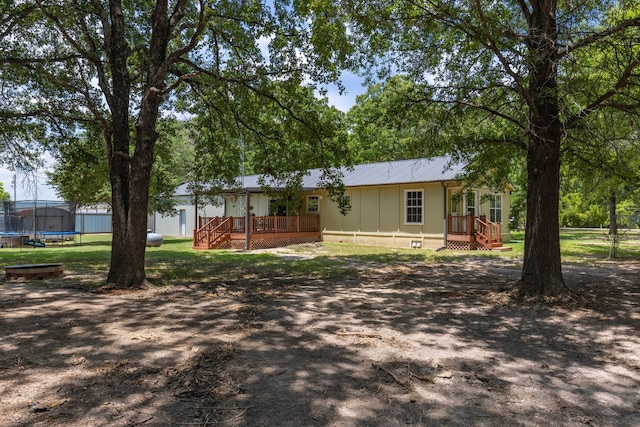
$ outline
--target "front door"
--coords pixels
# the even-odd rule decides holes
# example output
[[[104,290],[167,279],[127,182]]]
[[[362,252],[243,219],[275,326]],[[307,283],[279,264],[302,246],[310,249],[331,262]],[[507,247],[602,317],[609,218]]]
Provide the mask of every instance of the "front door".
[[[182,209],[179,212],[179,235],[181,236],[185,236],[186,234],[186,210]]]

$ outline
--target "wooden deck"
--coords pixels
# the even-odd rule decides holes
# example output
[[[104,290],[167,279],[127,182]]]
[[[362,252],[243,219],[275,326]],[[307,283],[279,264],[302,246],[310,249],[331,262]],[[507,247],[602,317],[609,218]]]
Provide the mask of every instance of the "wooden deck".
[[[295,244],[316,242],[321,240],[319,216],[252,216],[248,218],[242,217],[198,217],[198,227],[194,232],[193,249],[262,249],[280,247]]]
[[[501,240],[501,224],[489,221],[485,216],[475,217],[471,215],[460,216],[452,215],[448,215],[447,228],[447,249],[468,250],[509,250],[512,248],[505,248]]]

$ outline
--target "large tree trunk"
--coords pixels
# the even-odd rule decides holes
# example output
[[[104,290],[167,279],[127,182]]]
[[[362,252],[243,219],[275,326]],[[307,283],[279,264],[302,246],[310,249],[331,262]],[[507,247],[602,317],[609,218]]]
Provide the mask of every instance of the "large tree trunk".
[[[119,287],[137,287],[143,285],[146,279],[145,268],[145,260],[149,191],[152,167],[154,162],[154,147],[158,136],[156,130],[159,106],[161,99],[150,91],[143,101],[136,125],[136,146],[134,155],[131,159],[131,174],[129,206],[127,220],[127,231],[124,241],[124,252],[127,256],[126,261],[122,263],[120,272],[115,283]]]
[[[144,91],[136,124],[136,143],[133,157],[128,155],[129,145],[128,108],[127,112],[127,142],[125,154],[116,152],[113,157],[114,161],[110,166],[112,179],[114,220],[111,266],[108,281],[121,288],[136,287],[142,286],[146,280],[145,267],[146,234],[147,226],[149,191],[152,167],[154,162],[154,149],[157,138],[156,126],[158,118],[165,78],[168,70],[165,62],[170,33],[169,20],[167,14],[168,5],[166,0],[157,0],[151,19],[152,31],[149,49]],[[127,81],[127,90],[129,86],[125,57],[125,64],[117,63],[123,73],[122,82]],[[116,128],[116,112],[113,112],[114,120],[114,131]],[[125,164],[118,162],[120,158],[128,160]],[[121,53],[115,52],[113,55],[121,59]],[[119,0],[111,0],[111,4],[117,4]],[[114,97],[116,75],[114,70]],[[127,104],[130,95],[127,91]],[[119,117],[123,122],[125,117]]]
[[[559,117],[559,107],[557,85],[557,67],[555,42],[557,38],[555,15],[555,2],[551,0],[537,4],[530,18],[530,28],[529,49],[531,53],[530,72],[531,77],[529,91],[531,97],[530,132],[527,160],[528,185],[524,256],[522,276],[518,285],[520,293],[526,295],[544,295],[555,296],[568,292],[562,275],[559,232],[559,211],[560,166],[561,158],[560,145],[562,126]]]
[[[126,41],[124,19],[119,1],[111,0],[110,4],[111,30],[109,39],[109,63],[112,76],[112,97],[108,99],[111,112],[112,124],[112,139],[107,139],[109,164],[109,172],[112,194],[112,236],[111,259],[107,282],[122,286],[121,274],[128,262],[128,256],[125,247],[128,232],[129,190],[130,179],[129,175],[130,167],[128,159],[130,143],[129,113],[130,93],[130,80],[128,72],[127,60],[129,55],[129,47]]]

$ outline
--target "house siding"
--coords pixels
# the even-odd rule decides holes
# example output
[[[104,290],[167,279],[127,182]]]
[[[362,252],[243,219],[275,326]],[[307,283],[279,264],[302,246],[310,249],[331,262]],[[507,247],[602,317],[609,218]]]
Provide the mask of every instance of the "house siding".
[[[423,248],[436,248],[442,246],[444,225],[443,216],[443,191],[440,183],[421,183],[414,184],[347,188],[346,194],[350,195],[352,207],[345,217],[340,214],[337,204],[324,196],[320,201],[321,227],[323,231],[323,240],[329,242],[345,242],[368,245],[377,245],[397,247],[411,247],[412,243],[418,241]],[[421,190],[423,194],[423,224],[405,224],[405,194],[406,190]]]
[[[356,244],[410,248],[418,241],[420,247],[435,249],[443,246],[445,225],[443,188],[441,182],[413,184],[347,188],[345,193],[351,197],[352,208],[346,216],[341,215],[337,205],[322,191],[307,192],[304,196],[312,194],[322,195],[320,206],[321,229],[323,230],[323,240],[327,242],[343,242]],[[406,194],[407,190],[421,190],[423,194],[423,224],[405,224]],[[508,226],[510,193],[499,193],[502,197],[502,230],[501,237],[503,242],[509,242]],[[489,202],[484,196],[497,193],[487,190],[479,190],[478,215],[489,215]],[[447,184],[447,212],[451,212],[451,193],[460,189],[454,181]]]
[[[185,196],[177,196],[178,202],[175,207],[176,211],[184,210],[186,223],[184,236],[181,234],[180,225],[180,219],[179,215],[166,216],[159,213],[154,213],[148,217],[148,228],[157,233],[167,236],[176,236],[193,237],[193,231],[197,228],[196,219],[197,215],[201,216],[212,217],[224,215],[225,204],[222,199],[220,206],[211,204],[203,205],[199,205],[196,213],[196,209],[191,197]]]

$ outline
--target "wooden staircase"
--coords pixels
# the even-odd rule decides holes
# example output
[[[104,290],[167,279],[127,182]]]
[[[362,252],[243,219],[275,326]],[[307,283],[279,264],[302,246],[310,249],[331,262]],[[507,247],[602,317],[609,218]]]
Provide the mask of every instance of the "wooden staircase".
[[[475,241],[487,250],[506,251],[511,250],[511,248],[504,247],[501,241],[501,224],[492,222],[482,215],[481,217],[475,218],[475,228],[476,232]]]
[[[214,249],[231,239],[232,225],[232,218],[224,218],[217,217],[213,218],[200,228],[194,231],[194,242],[193,249]]]

